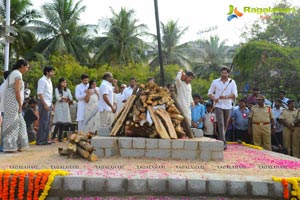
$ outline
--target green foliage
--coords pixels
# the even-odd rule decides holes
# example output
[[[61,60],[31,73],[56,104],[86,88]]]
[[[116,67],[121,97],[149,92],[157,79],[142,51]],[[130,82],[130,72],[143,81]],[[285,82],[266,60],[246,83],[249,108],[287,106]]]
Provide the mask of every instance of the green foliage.
[[[297,81],[299,76],[299,65],[300,61],[297,55],[299,55],[299,49],[293,48],[284,47],[264,41],[252,41],[243,46],[236,55],[234,59],[234,63],[238,63],[238,67],[234,69],[235,71],[237,83],[239,88],[242,88],[245,83],[249,83],[253,87],[259,87],[261,91],[278,90],[284,88],[287,92],[292,90],[294,86],[291,85],[291,82]]]
[[[195,94],[200,94],[204,99],[208,99],[208,90],[213,80],[218,77],[216,74],[212,73],[208,78],[208,79],[197,78],[195,79],[191,82],[192,88],[192,93]]]

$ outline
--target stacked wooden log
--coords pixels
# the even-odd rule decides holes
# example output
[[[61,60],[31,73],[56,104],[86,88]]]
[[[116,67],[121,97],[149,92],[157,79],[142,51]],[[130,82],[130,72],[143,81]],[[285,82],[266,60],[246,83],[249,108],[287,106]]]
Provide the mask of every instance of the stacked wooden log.
[[[67,149],[59,148],[58,150],[60,155],[64,156],[68,156],[68,158],[72,158],[77,156],[79,155],[84,158],[90,161],[97,161],[98,159],[98,157],[92,152],[96,150],[95,149],[91,144],[91,138],[95,135],[92,133],[87,133],[89,134],[81,133],[74,133],[70,135],[69,140],[67,145]]]
[[[138,85],[122,109],[115,118],[111,128],[110,136],[133,136],[154,138],[173,139],[185,137],[185,136],[192,137],[190,125],[185,124],[186,122],[185,118],[175,99],[177,98],[173,98],[168,89],[161,87],[154,83],[149,83],[146,85]]]

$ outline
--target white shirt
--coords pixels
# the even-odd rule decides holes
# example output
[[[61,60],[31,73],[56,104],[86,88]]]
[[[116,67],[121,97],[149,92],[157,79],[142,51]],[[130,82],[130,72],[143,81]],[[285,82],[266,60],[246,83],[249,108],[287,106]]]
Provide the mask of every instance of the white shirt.
[[[176,78],[176,80],[177,96],[178,103],[183,111],[183,112],[185,116],[190,122],[191,118],[191,111],[190,107],[193,101],[192,95],[192,91],[191,84],[187,84],[186,82],[181,80],[182,72],[178,72]]]
[[[236,98],[238,96],[236,83],[235,82],[233,79],[228,79],[224,84],[221,80],[221,78],[220,78],[213,80],[213,81],[208,91],[208,95],[213,94],[214,94],[215,98],[217,98],[217,99],[221,96],[227,96],[231,94],[234,94]],[[232,99],[219,99],[219,101],[214,106],[222,109],[231,109],[232,107]]]
[[[50,106],[52,105],[53,95],[53,88],[51,78],[47,78],[45,75],[39,79],[38,83],[37,94],[42,94],[45,102],[48,106]]]
[[[126,100],[132,95],[133,91],[133,87],[132,89],[129,85],[129,87],[125,88],[122,95],[124,101],[125,100]]]
[[[106,103],[103,98],[103,94],[104,95],[106,94],[111,105],[113,105],[113,92],[114,88],[111,83],[105,80],[103,80],[99,88],[99,102],[98,107],[100,112],[107,111],[112,111],[110,106],[106,104]]]
[[[77,108],[77,116],[76,121],[83,121],[84,119],[85,107],[86,103],[84,99],[86,95],[86,92],[84,92],[88,89],[89,85],[89,84],[84,85],[83,83],[76,85],[75,94],[75,96],[78,101]]]
[[[193,101],[192,95],[192,91],[191,84],[187,84],[186,82],[181,80],[182,72],[178,72],[176,78],[177,97],[179,103],[182,103],[187,105],[190,109],[190,106]]]

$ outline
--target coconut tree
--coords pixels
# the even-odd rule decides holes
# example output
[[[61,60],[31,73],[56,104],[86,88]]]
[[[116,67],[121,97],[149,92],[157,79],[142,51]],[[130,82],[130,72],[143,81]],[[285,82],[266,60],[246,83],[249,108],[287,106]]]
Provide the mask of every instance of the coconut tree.
[[[108,30],[102,34],[105,36],[96,38],[93,44],[94,49],[93,52],[95,53],[94,58],[94,62],[100,64],[107,63],[110,65],[126,65],[129,63],[140,63],[146,58],[145,53],[146,44],[140,37],[148,33],[144,32],[148,27],[144,24],[140,24],[138,20],[135,17],[134,10],[128,10],[125,8],[121,8],[120,12],[115,12],[111,7],[112,14],[111,18],[106,19],[104,27]]]
[[[37,18],[40,17],[36,10],[32,9],[31,10],[32,4],[29,0],[10,0],[11,6],[10,14],[11,18],[9,30],[10,30],[10,35],[9,40],[11,43],[10,47],[11,51],[10,56],[12,52],[16,58],[22,56],[26,56],[30,49],[35,45],[36,41],[34,34],[25,29],[32,21]],[[5,19],[6,15],[5,16],[6,10],[6,0],[0,0],[0,14],[1,18]],[[5,21],[1,21],[3,27],[5,27]]]
[[[178,21],[169,20],[166,24],[165,24],[161,22],[162,42],[162,47],[163,61],[164,65],[175,64],[189,68],[190,63],[188,58],[187,55],[190,48],[188,43],[180,44],[180,40],[186,31],[187,31],[188,27],[182,29],[177,25]],[[156,49],[154,49],[152,54],[150,54],[150,66],[153,68],[159,65],[158,60],[158,53]]]
[[[196,41],[192,44],[194,48],[194,49],[198,49],[198,54],[197,52],[198,59],[196,59],[194,64],[193,65],[193,69],[197,75],[204,76],[208,75],[209,74],[214,71],[218,71],[219,67],[229,62],[230,63],[231,62],[225,59],[228,58],[228,53],[230,49],[226,45],[226,40],[222,41],[221,42],[218,36],[211,36],[209,40],[200,40]]]
[[[69,54],[73,56],[82,63],[87,64],[88,54],[83,45],[87,39],[88,25],[79,25],[79,17],[81,13],[85,11],[85,6],[81,6],[81,1],[75,2],[72,0],[54,0],[50,3],[44,4],[42,7],[42,11],[44,15],[45,20],[35,20],[32,22],[32,26],[28,27],[28,29],[39,36],[40,40],[34,50],[38,52],[42,52],[43,55],[47,57],[53,54]]]

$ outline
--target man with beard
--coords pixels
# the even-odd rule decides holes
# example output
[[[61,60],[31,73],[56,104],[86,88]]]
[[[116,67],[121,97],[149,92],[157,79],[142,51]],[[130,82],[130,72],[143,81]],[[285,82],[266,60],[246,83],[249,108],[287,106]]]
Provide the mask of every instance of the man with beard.
[[[218,131],[218,135],[219,135],[218,139],[223,141],[224,143],[224,151],[227,147],[226,140],[225,138],[225,134],[227,129],[227,126],[230,115],[231,110],[233,106],[233,100],[237,98],[238,94],[237,93],[237,88],[236,84],[234,80],[229,78],[230,70],[228,67],[225,67],[221,68],[221,77],[217,79],[213,80],[213,81],[208,91],[208,95],[209,97],[214,103],[215,112],[217,121]]]

